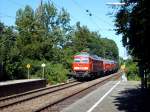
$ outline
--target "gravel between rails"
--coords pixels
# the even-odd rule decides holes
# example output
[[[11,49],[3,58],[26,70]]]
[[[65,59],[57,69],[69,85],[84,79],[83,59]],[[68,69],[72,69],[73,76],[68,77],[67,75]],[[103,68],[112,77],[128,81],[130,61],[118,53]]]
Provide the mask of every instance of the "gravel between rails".
[[[48,87],[33,91],[21,94],[15,95],[17,96],[13,96],[6,98],[8,97],[1,99],[0,104],[0,109],[5,107],[10,106],[19,102],[21,102],[29,100],[34,98],[37,97],[48,94],[55,91],[66,88],[67,87],[68,87],[81,83],[79,82],[73,81],[75,82],[66,83],[54,86]]]

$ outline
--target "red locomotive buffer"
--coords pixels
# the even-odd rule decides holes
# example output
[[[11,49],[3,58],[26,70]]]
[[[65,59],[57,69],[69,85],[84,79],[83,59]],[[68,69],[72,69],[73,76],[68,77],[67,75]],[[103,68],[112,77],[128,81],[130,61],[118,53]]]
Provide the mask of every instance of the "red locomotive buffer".
[[[95,55],[91,55],[86,52],[82,52],[78,55],[75,55],[74,58],[74,62],[72,64],[72,68],[73,74],[72,72],[73,77],[77,78],[81,78],[82,76],[82,78],[87,77],[91,78],[103,76],[105,74],[111,73],[115,71],[116,67],[115,62],[111,60],[105,60],[100,57],[99,57]]]

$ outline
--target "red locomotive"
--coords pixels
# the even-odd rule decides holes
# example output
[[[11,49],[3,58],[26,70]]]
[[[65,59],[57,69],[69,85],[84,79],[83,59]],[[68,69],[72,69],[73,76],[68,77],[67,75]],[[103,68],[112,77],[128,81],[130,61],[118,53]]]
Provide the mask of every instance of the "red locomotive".
[[[111,73],[116,72],[118,67],[118,65],[115,61],[111,60],[101,59],[103,58],[96,56],[98,55],[90,55],[90,54],[86,52],[82,52],[79,54],[74,56],[74,62],[72,64],[72,68],[73,74],[72,72],[73,77],[78,78],[83,78],[87,77],[91,78],[98,77]]]

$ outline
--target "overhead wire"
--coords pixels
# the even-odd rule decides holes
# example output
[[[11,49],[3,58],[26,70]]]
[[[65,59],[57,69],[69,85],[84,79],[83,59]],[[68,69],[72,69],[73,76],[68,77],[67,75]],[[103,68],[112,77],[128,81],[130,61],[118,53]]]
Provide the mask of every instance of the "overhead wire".
[[[96,17],[96,18],[101,20],[106,23],[106,24],[111,25],[111,24],[102,19],[95,14],[92,13],[88,10],[86,10],[86,13],[88,14],[85,14],[91,17],[89,18],[91,22],[95,24],[97,28],[98,27],[102,32],[103,28],[102,30],[99,25],[96,23],[92,17],[92,16]],[[4,14],[3,15],[0,11],[1,18],[2,16],[14,19],[17,19],[15,17]],[[24,5],[19,3],[12,0],[11,0],[11,4],[12,3],[18,6],[24,6]],[[55,1],[49,0],[51,2],[55,5],[55,7],[59,8],[57,9],[61,9],[63,8],[54,2]],[[73,2],[77,5],[79,5],[77,6],[81,9],[84,9],[85,12],[85,8],[84,8],[77,2],[73,0]],[[73,16],[71,15],[73,14],[69,14],[71,18],[78,21],[78,19],[77,19]],[[110,29],[108,29],[108,31],[113,31]],[[106,30],[106,29],[105,28],[105,30]]]
[[[100,26],[95,22],[91,16],[92,16],[92,13],[88,11],[89,12],[88,15],[89,16],[91,17],[89,18],[92,23],[103,33],[104,33]],[[87,10],[86,11],[87,13]]]
[[[15,17],[11,16],[5,14],[0,12],[0,16],[3,17],[11,18],[12,19],[17,19]]]
[[[57,9],[61,10],[63,7],[60,6],[53,1],[51,0],[47,0],[50,1],[52,4],[53,2],[53,4]],[[22,6],[24,7],[25,5],[19,3],[12,0],[7,0],[9,1],[13,4],[19,6],[23,7]],[[16,19],[15,17],[8,15],[4,14],[0,12],[0,17],[5,17],[9,18]],[[71,14],[69,14],[71,18],[78,21],[78,19],[77,19]],[[48,1],[46,0],[41,0],[42,3],[43,1],[46,2]]]
[[[111,24],[98,16],[93,12],[90,12],[92,11],[87,9],[86,9],[77,2],[74,0],[72,1],[77,5],[78,5],[79,8],[82,9],[86,10],[87,13],[87,10],[89,11],[91,16],[95,16],[96,19],[97,17],[97,19],[102,21],[107,24],[107,25],[112,26]]]
[[[61,10],[63,7],[62,7],[57,4],[52,0],[48,0],[51,1],[55,6],[56,7]],[[79,21],[78,20],[78,19],[74,17],[70,12],[69,14],[72,19]]]
[[[14,4],[14,5],[23,7],[26,6],[13,0],[6,0],[8,1]]]
[[[13,19],[17,19],[15,17],[4,14],[0,12],[0,17],[5,17]],[[49,0],[50,1],[54,4],[55,7],[61,10],[63,8],[61,7],[54,2],[55,1]],[[11,1],[11,3],[12,3],[15,5],[23,7],[22,6],[24,7],[24,5],[14,1]],[[13,36],[0,43],[0,45],[4,44],[5,42],[13,38]],[[74,19],[76,18],[74,17],[73,17],[70,13],[70,17]],[[40,1],[42,2],[43,0]],[[36,29],[36,31],[37,31],[37,30]]]
[[[10,2],[15,5],[21,7],[19,6],[23,7],[26,6],[13,0],[8,0],[6,1]],[[0,13],[1,17],[5,17],[13,19],[15,19],[17,18],[3,13],[1,11]]]
[[[90,22],[94,23],[95,26],[102,32],[105,37],[108,37],[104,35],[106,34],[103,29],[103,28],[100,27],[97,23],[98,22],[94,22],[96,21],[92,18],[93,16],[93,15],[96,17],[99,19],[101,18],[97,17],[99,16],[95,16],[95,13],[94,15],[89,9],[86,9],[77,2],[78,1],[72,0],[74,3],[75,4],[81,9],[81,10],[86,11],[86,16],[87,14],[90,20]],[[112,24],[110,24],[103,20],[104,22],[110,26]],[[114,31],[111,29],[112,30],[109,29],[106,31]],[[102,20],[103,19],[101,19],[101,20]],[[105,28],[105,30],[106,30],[106,29]]]

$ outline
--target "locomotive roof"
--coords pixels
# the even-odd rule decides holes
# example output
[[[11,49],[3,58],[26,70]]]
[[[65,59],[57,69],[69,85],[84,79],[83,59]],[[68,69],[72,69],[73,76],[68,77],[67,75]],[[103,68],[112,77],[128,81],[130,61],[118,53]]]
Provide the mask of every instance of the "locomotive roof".
[[[101,60],[107,63],[117,63],[117,62],[113,60],[105,59],[96,55],[92,55],[86,52],[82,52],[79,54],[75,55],[75,57],[89,57],[95,60]]]
[[[102,58],[96,55],[92,55],[86,52],[83,52],[77,55],[75,55],[75,57],[79,57],[77,56],[82,57],[82,56],[85,57],[89,57],[95,60],[102,60]]]

